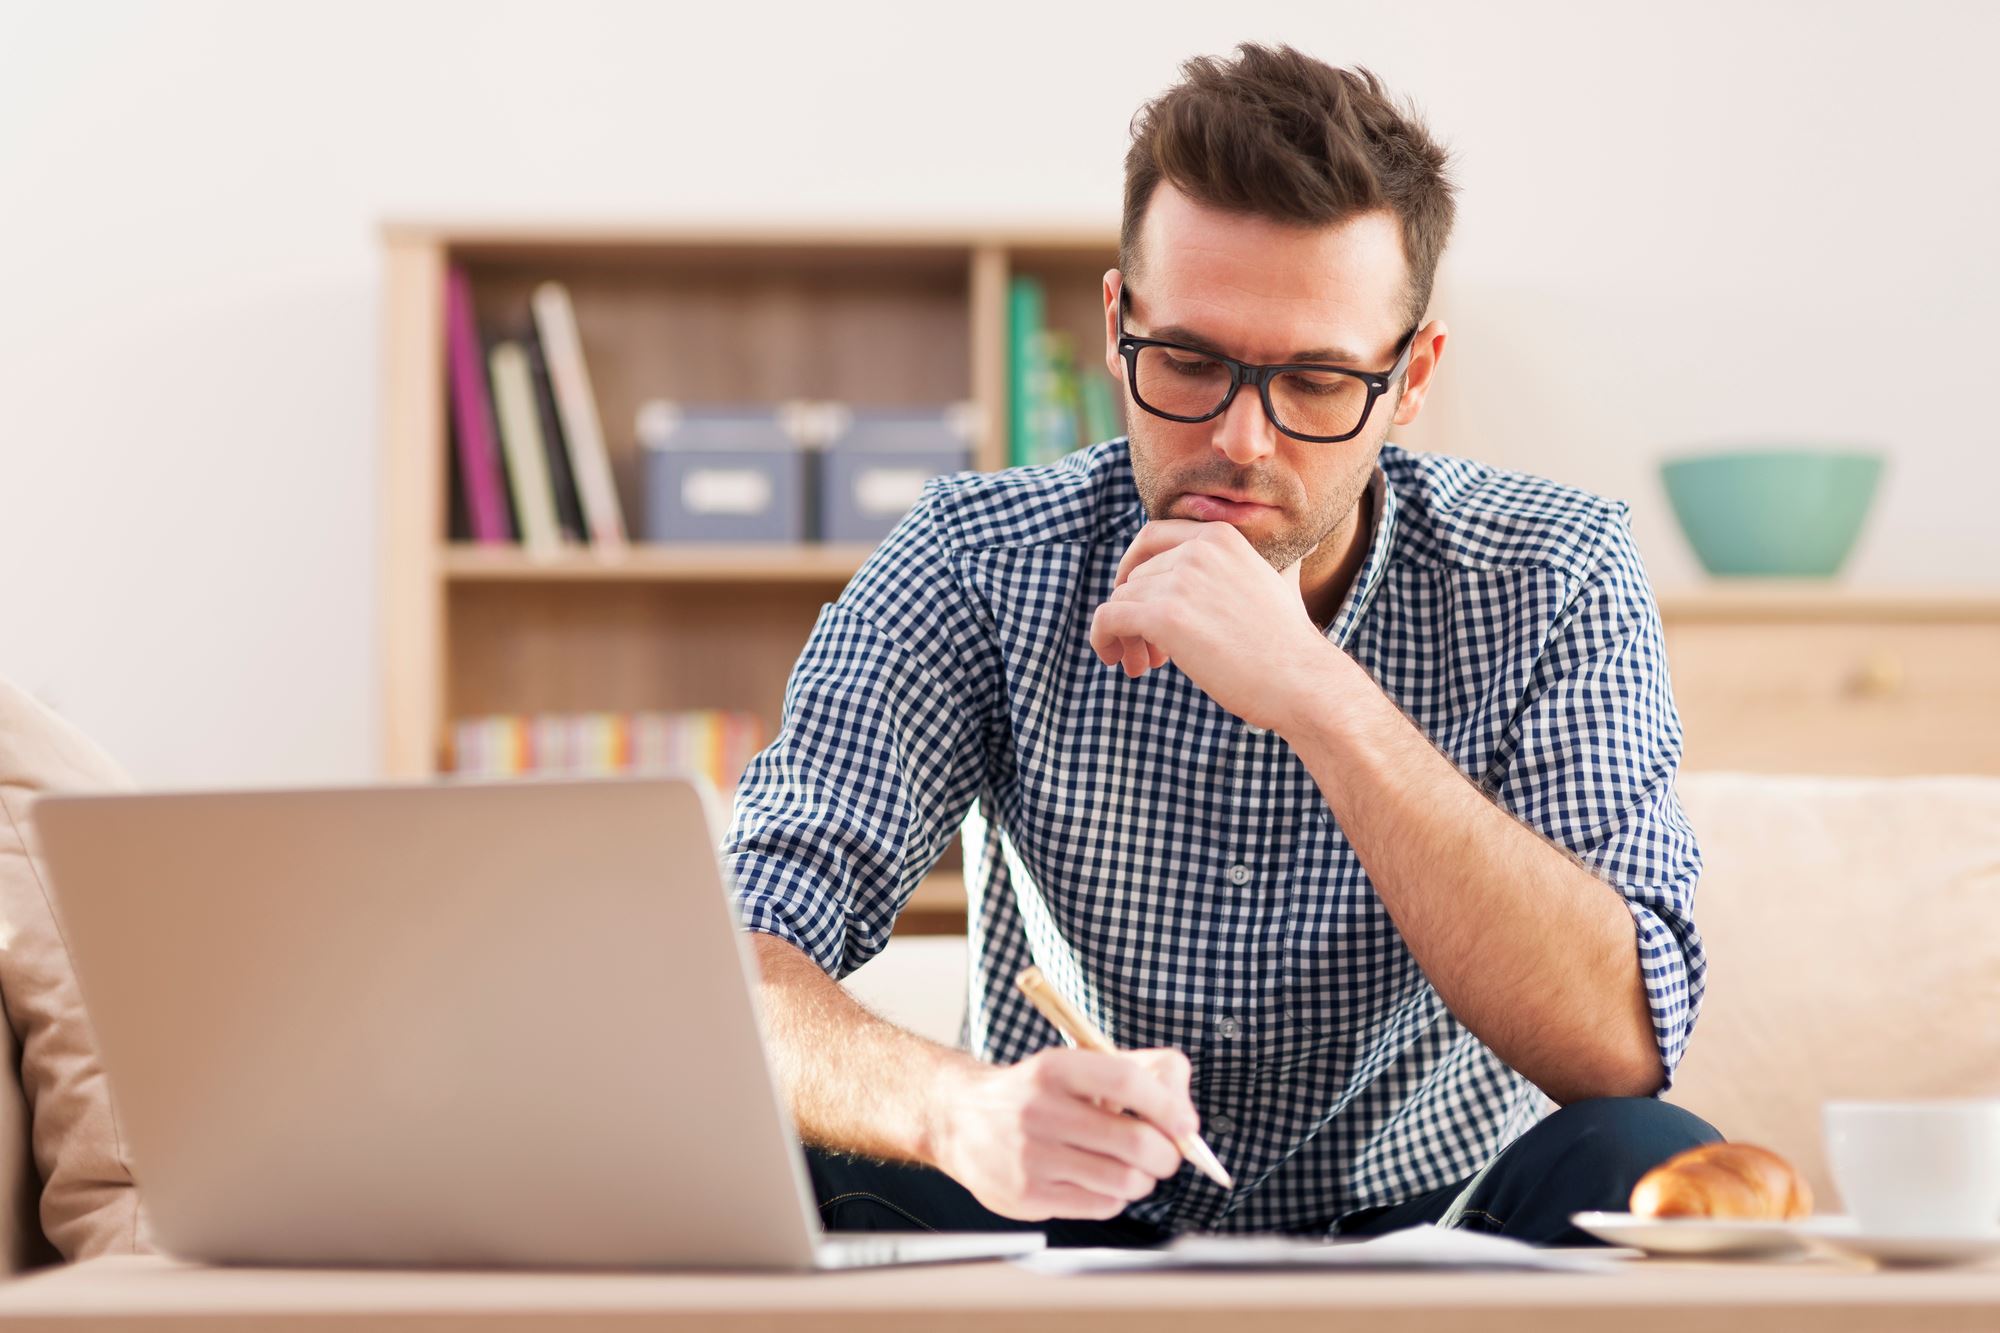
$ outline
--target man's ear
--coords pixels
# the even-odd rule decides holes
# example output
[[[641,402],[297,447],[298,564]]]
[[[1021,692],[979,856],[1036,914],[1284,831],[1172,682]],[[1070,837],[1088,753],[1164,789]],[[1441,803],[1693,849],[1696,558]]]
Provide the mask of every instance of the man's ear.
[[[1105,272],[1103,279],[1103,290],[1105,329],[1105,365],[1114,380],[1122,383],[1123,378],[1120,367],[1117,346],[1117,312],[1124,277],[1119,269],[1113,268]]]
[[[1391,425],[1396,426],[1411,424],[1419,414],[1448,338],[1448,327],[1440,321],[1433,320],[1422,328],[1416,335],[1409,365],[1406,370],[1404,384]]]

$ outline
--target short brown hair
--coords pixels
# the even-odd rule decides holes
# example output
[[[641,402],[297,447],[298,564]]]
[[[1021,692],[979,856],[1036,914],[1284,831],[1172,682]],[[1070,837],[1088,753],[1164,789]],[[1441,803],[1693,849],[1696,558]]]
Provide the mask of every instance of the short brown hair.
[[[1139,235],[1154,188],[1164,179],[1197,203],[1288,223],[1326,227],[1384,208],[1399,219],[1408,270],[1408,318],[1416,323],[1428,307],[1438,263],[1455,219],[1454,186],[1445,173],[1448,155],[1431,137],[1413,109],[1398,108],[1376,76],[1365,68],[1337,69],[1285,45],[1274,47],[1245,43],[1233,61],[1203,55],[1181,65],[1182,81],[1144,105],[1134,117],[1127,159],[1119,267],[1129,275],[1137,271]]]

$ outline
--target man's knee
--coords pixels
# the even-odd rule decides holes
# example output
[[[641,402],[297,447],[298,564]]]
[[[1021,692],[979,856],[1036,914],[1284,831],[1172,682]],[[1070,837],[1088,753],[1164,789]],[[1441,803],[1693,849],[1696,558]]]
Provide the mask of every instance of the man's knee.
[[[1675,1154],[1700,1145],[1721,1141],[1723,1137],[1713,1126],[1682,1107],[1649,1097],[1610,1097],[1581,1100],[1559,1109],[1530,1132],[1554,1141],[1550,1145],[1565,1157],[1587,1156],[1606,1179],[1630,1183]]]
[[[1573,1213],[1588,1210],[1620,1211],[1627,1207],[1631,1191],[1645,1173],[1682,1150],[1722,1139],[1713,1127],[1686,1110],[1651,1098],[1602,1098],[1575,1102],[1547,1116],[1506,1150],[1466,1210],[1467,1224],[1539,1244],[1596,1244],[1569,1222]]]

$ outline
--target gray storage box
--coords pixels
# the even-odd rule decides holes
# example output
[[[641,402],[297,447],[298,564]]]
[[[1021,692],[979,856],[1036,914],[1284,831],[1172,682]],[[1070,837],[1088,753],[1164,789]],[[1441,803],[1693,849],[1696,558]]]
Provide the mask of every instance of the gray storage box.
[[[809,500],[808,458],[791,411],[771,408],[685,408],[656,400],[641,408],[637,427],[643,456],[645,540],[656,542],[750,542],[793,543],[806,541]]]
[[[877,543],[886,536],[919,498],[924,482],[935,476],[970,469],[977,416],[969,403],[946,408],[909,410],[854,410],[826,446],[822,465],[819,531],[827,542]]]

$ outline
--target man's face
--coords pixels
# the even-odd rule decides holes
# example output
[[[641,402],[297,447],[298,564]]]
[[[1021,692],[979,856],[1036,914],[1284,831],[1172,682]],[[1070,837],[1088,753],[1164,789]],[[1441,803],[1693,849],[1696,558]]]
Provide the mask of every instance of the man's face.
[[[1126,332],[1188,344],[1253,363],[1319,362],[1378,372],[1392,368],[1404,334],[1406,265],[1396,219],[1389,212],[1370,213],[1336,227],[1303,228],[1200,206],[1163,181],[1151,199],[1141,234],[1140,269],[1130,284]],[[1270,564],[1282,570],[1314,553],[1354,513],[1389,427],[1414,417],[1431,364],[1422,334],[1408,377],[1375,402],[1361,434],[1340,444],[1310,444],[1282,434],[1271,424],[1253,387],[1242,388],[1222,416],[1196,424],[1173,422],[1152,415],[1128,399],[1126,416],[1135,478],[1149,517],[1224,521],[1235,525]],[[1116,347],[1116,309],[1122,274],[1106,274],[1107,365],[1122,385],[1128,383]]]

